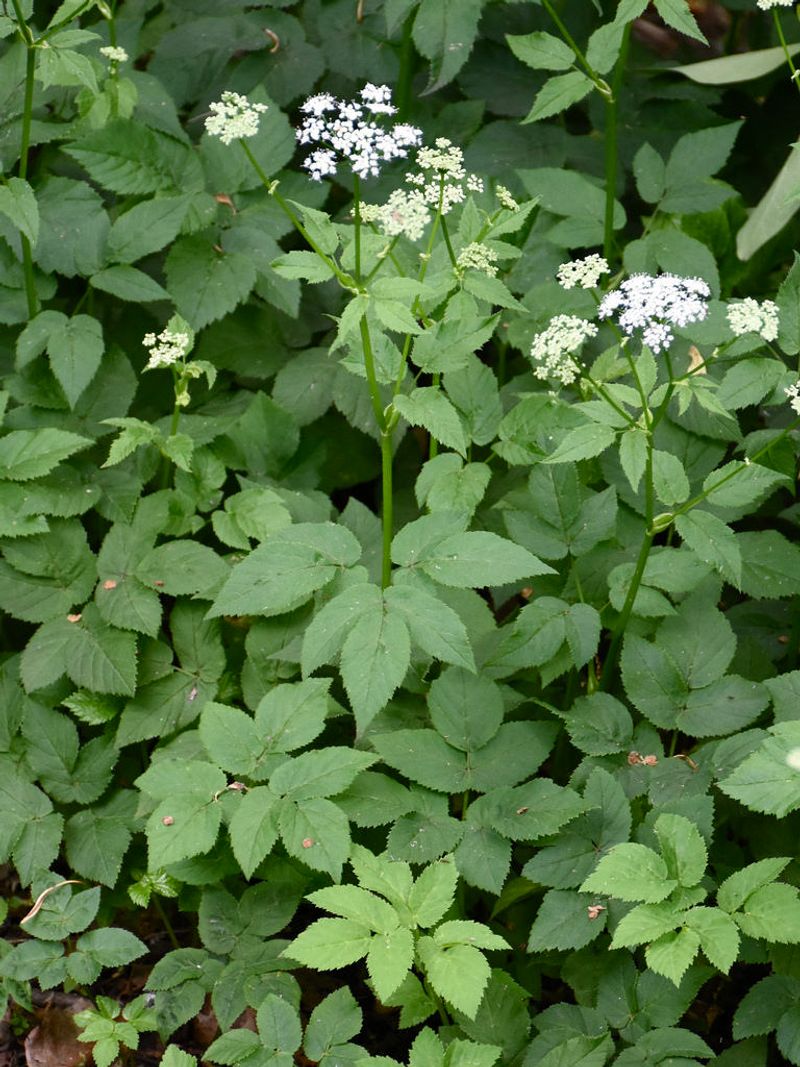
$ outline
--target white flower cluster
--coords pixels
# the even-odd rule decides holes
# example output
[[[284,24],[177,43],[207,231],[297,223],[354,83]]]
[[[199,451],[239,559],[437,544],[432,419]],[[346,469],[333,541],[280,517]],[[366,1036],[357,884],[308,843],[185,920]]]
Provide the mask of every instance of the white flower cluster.
[[[154,333],[147,333],[143,339],[143,345],[150,350],[149,358],[145,370],[157,369],[173,365],[182,360],[189,350],[191,339],[187,333],[172,331],[166,327],[157,337]]]
[[[634,274],[616,289],[606,295],[599,305],[598,314],[601,319],[615,316],[620,329],[629,336],[640,329],[642,342],[656,353],[668,348],[674,340],[672,326],[682,327],[704,320],[708,313],[709,286],[702,279],[695,277],[682,277],[671,274],[658,275]]]
[[[418,190],[408,191],[402,188],[394,191],[384,205],[360,204],[361,217],[364,221],[376,224],[383,234],[389,237],[404,235],[413,241],[417,240],[423,235],[425,228],[430,220],[430,210]]]
[[[795,5],[796,0],[757,0],[757,5],[759,9],[767,11],[775,7],[791,7]]]
[[[500,205],[510,211],[517,211],[519,208],[519,204],[505,186],[498,184],[495,189],[495,194]]]
[[[800,771],[800,748],[795,747],[786,754],[785,761],[788,766],[794,770]]]
[[[593,289],[598,285],[600,277],[604,274],[609,273],[609,264],[605,258],[597,254],[592,254],[584,258],[564,263],[559,266],[557,273],[558,282],[565,289],[571,289],[577,286],[584,289]]]
[[[416,163],[421,171],[406,176],[406,180],[418,188],[426,202],[437,208],[441,194],[442,214],[446,215],[452,207],[464,201],[467,191],[482,192],[484,187],[482,179],[473,174],[468,174],[463,165],[463,151],[446,138],[437,138],[434,147],[423,147],[417,152]]]
[[[594,324],[576,316],[568,315],[558,315],[552,319],[547,329],[534,337],[530,354],[535,363],[534,374],[538,379],[556,379],[564,385],[569,385],[579,377],[580,367],[572,356],[586,340],[596,335],[598,331]]]
[[[124,48],[115,46],[104,46],[99,49],[100,54],[112,62],[128,62],[129,56]]]
[[[268,110],[267,104],[252,103],[244,96],[232,91],[224,91],[219,101],[210,104],[211,115],[205,119],[205,129],[212,136],[217,137],[226,145],[237,139],[252,137],[258,132],[260,114]]]
[[[727,319],[731,329],[735,335],[740,336],[751,332],[759,334],[765,341],[771,342],[777,339],[779,327],[779,312],[777,304],[769,299],[760,303],[756,300],[748,297],[741,301],[729,305],[727,309]]]
[[[789,402],[789,405],[794,412],[800,417],[800,380],[799,380],[784,390]]]
[[[462,270],[473,269],[491,276],[497,275],[497,253],[483,243],[473,242],[463,248],[457,257],[457,266]]]
[[[360,91],[358,100],[339,100],[328,93],[315,94],[300,107],[305,117],[296,134],[299,143],[321,145],[306,157],[303,165],[315,181],[333,175],[341,162],[347,161],[359,177],[377,176],[383,164],[399,158],[407,158],[409,148],[420,145],[422,134],[418,128],[405,124],[396,124],[387,129],[374,120],[372,116],[392,116],[397,110],[391,103],[391,90],[386,86],[378,86],[368,83]]]

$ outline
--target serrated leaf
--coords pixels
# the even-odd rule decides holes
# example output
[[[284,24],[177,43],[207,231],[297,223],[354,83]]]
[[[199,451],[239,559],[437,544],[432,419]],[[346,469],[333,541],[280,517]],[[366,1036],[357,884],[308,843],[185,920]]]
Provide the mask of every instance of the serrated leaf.
[[[670,878],[665,861],[650,848],[636,843],[623,843],[615,846],[606,856],[602,857],[595,870],[583,883],[581,891],[610,895],[626,901],[652,903],[657,903],[665,899],[677,885],[676,878]]]
[[[445,948],[437,945],[431,937],[421,937],[417,943],[417,952],[428,979],[434,990],[455,1008],[471,1018],[477,1013],[490,973],[489,964],[481,951],[471,946],[460,944]]]
[[[465,456],[467,448],[467,440],[456,409],[442,392],[434,387],[421,387],[414,389],[410,395],[398,395],[393,402],[394,409],[413,426],[420,426],[427,430],[435,440]]]
[[[648,946],[645,955],[648,965],[653,971],[666,977],[676,986],[680,983],[687,969],[695,957],[700,946],[700,937],[695,931],[685,928],[677,932],[667,934]]]
[[[366,960],[368,972],[376,993],[380,1000],[384,1002],[395,993],[410,971],[413,963],[414,955],[414,942],[412,932],[405,928],[401,927],[388,932],[374,934]]]
[[[284,954],[299,963],[320,970],[336,969],[353,963],[367,954],[370,946],[371,934],[367,926],[352,920],[337,918],[324,918],[316,921],[300,933],[284,950]]]
[[[532,109],[523,121],[529,124],[556,115],[582,100],[593,90],[594,84],[588,76],[581,71],[575,70],[562,75],[550,78],[536,96]]]

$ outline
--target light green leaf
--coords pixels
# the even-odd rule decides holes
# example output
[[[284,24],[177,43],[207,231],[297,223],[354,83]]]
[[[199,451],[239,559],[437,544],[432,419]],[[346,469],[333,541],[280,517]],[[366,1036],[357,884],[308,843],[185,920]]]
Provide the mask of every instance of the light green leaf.
[[[704,875],[708,857],[705,842],[696,825],[688,819],[680,815],[672,814],[663,814],[656,820],[654,827],[669,874],[681,887],[691,887],[698,884]]]
[[[378,933],[372,938],[366,962],[369,975],[378,997],[384,1003],[395,993],[410,971],[414,960],[414,942],[412,932],[408,929],[400,927],[388,932]]]
[[[303,965],[320,970],[334,969],[346,966],[365,956],[370,948],[371,935],[367,926],[351,920],[339,918],[323,918],[313,923],[299,934],[287,947],[283,954]]]
[[[731,913],[740,908],[754,891],[775,881],[791,861],[789,857],[775,857],[749,864],[729,876],[720,886],[717,893],[717,904],[725,911]]]
[[[423,426],[438,442],[466,456],[467,442],[462,425],[456,410],[444,394],[435,387],[415,388],[409,396],[399,395],[392,401],[397,412],[413,426]]]
[[[524,35],[506,34],[506,39],[513,54],[522,62],[534,69],[557,70],[566,70],[575,63],[575,55],[570,47],[559,38],[545,32],[539,31]]]
[[[31,245],[35,245],[37,241],[39,232],[39,210],[34,192],[28,182],[21,178],[15,177],[10,177],[5,185],[0,186],[0,212],[8,218],[17,229],[27,238]]]
[[[458,944],[445,948],[440,946],[430,937],[421,937],[417,943],[417,952],[428,979],[434,990],[455,1008],[473,1019],[480,1004],[490,973],[489,965],[481,951],[469,945]]]
[[[437,597],[420,588],[410,585],[393,585],[386,590],[384,596],[387,610],[398,615],[404,620],[414,644],[435,658],[475,672],[475,663],[466,628],[456,612]]]
[[[729,582],[738,588],[741,581],[742,565],[741,553],[734,533],[722,520],[708,512],[694,509],[687,513],[676,516],[675,527],[682,539],[698,556],[704,562],[709,563]]]
[[[677,879],[670,878],[668,869],[663,859],[650,848],[636,843],[623,843],[613,847],[608,854],[602,857],[595,870],[583,883],[580,891],[606,894],[625,901],[655,903],[665,900],[677,885]]]
[[[695,957],[700,946],[700,936],[693,930],[684,928],[675,933],[668,933],[648,946],[645,955],[648,966],[655,972],[669,979],[675,986],[679,985],[687,969]]]
[[[384,708],[404,678],[410,662],[410,640],[408,628],[401,616],[385,611],[382,604],[377,609],[362,615],[353,625],[342,646],[340,664],[342,678],[355,715],[358,731],[362,733],[377,713]]]
[[[581,71],[575,70],[549,79],[537,95],[531,110],[523,122],[530,123],[544,119],[560,113],[586,97],[594,87],[592,80]]]
[[[694,907],[687,912],[684,920],[687,927],[697,933],[700,938],[700,946],[710,963],[723,972],[727,974],[737,957],[739,946],[739,934],[735,923],[729,915],[717,908],[707,907]]]

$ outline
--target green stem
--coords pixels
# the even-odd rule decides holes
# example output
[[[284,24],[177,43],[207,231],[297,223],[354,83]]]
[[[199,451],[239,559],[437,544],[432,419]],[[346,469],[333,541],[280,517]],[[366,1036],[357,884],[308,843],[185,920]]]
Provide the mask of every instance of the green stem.
[[[621,644],[643,577],[655,534],[652,525],[654,506],[653,473],[653,446],[652,435],[648,432],[645,474],[645,534],[642,541],[628,592],[619,616],[613,628],[611,640],[603,666],[600,690],[608,691],[615,680]]]
[[[169,485],[172,468],[172,461],[166,456],[162,456],[159,484],[161,489],[168,489]],[[169,437],[176,436],[178,430],[180,419],[181,409],[176,399],[171,418]],[[178,372],[173,367],[173,376],[177,395]]]
[[[611,408],[617,412],[630,425],[636,425],[637,420],[635,419],[617,402],[613,398],[608,392],[600,383],[596,382],[588,372],[584,370],[583,377]]]
[[[382,488],[382,555],[381,584],[384,589],[391,585],[392,578],[391,555],[391,547],[393,532],[393,474],[392,431],[387,428],[381,432]]]
[[[618,114],[619,98],[622,88],[629,46],[632,23],[628,23],[623,32],[622,42],[613,75],[611,96],[607,99],[606,112],[605,153],[605,207],[604,230],[604,257],[611,263],[615,250],[614,235],[614,215],[618,157]]]
[[[358,175],[354,175],[354,224],[355,232],[354,236],[355,250],[355,276],[357,285],[361,285],[362,276],[361,271],[361,222],[360,199],[360,179]]]
[[[571,48],[579,63],[598,88],[607,96],[608,86],[591,67],[582,51],[579,47],[549,0],[542,0],[542,5],[548,13],[567,45]]]
[[[297,231],[315,253],[328,267],[343,286],[349,290],[353,289],[353,280],[341,270],[334,260],[323,252],[309,234],[297,216],[277,189],[276,182],[271,182],[254,156],[249,146],[245,141],[240,139],[238,142],[241,146],[265,188],[281,209]]]
[[[784,52],[787,64],[791,72],[791,78],[800,92],[800,74],[795,65],[784,34],[777,8],[773,8],[773,18],[780,44]]]
[[[429,439],[429,459],[433,459],[438,453],[438,442],[432,434]],[[441,379],[440,373],[434,373],[432,377],[432,384],[435,388],[439,388]]]
[[[402,122],[406,121],[410,111],[412,96],[412,83],[416,53],[413,45],[412,30],[414,19],[414,12],[406,20],[404,24],[399,59],[399,71],[397,80],[395,97],[398,109],[398,120]]]
[[[367,379],[373,411],[380,432],[387,430],[387,421],[384,412],[375,368],[374,355],[366,316],[362,316],[359,325]]]
[[[181,946],[176,936],[171,923],[163,907],[157,894],[154,893],[152,898],[156,909],[163,924],[170,942],[175,950],[179,950]]]
[[[24,19],[18,0],[13,0],[18,26],[27,50],[19,166],[17,176],[27,181],[34,89],[34,84],[36,57],[35,42],[32,34]],[[38,313],[39,305],[34,276],[31,246],[27,235],[20,233],[27,307],[29,319]]]
[[[442,215],[441,222],[441,227],[445,243],[452,267],[457,270],[458,269],[457,260],[452,246],[446,221],[446,220]]]

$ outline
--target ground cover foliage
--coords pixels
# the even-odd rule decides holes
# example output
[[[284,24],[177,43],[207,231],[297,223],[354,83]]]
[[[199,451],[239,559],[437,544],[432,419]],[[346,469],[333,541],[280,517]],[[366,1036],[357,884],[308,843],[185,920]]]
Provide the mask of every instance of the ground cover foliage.
[[[14,1032],[25,1034],[49,990],[81,995],[77,1033],[99,1067],[122,1062],[468,1067],[800,1063],[800,871],[795,860],[800,794],[800,558],[796,488],[800,273],[794,254],[800,183],[797,16],[785,2],[394,0],[11,1],[0,14],[1,281],[0,590],[4,643],[0,677],[0,861],[4,864],[0,988]]]

